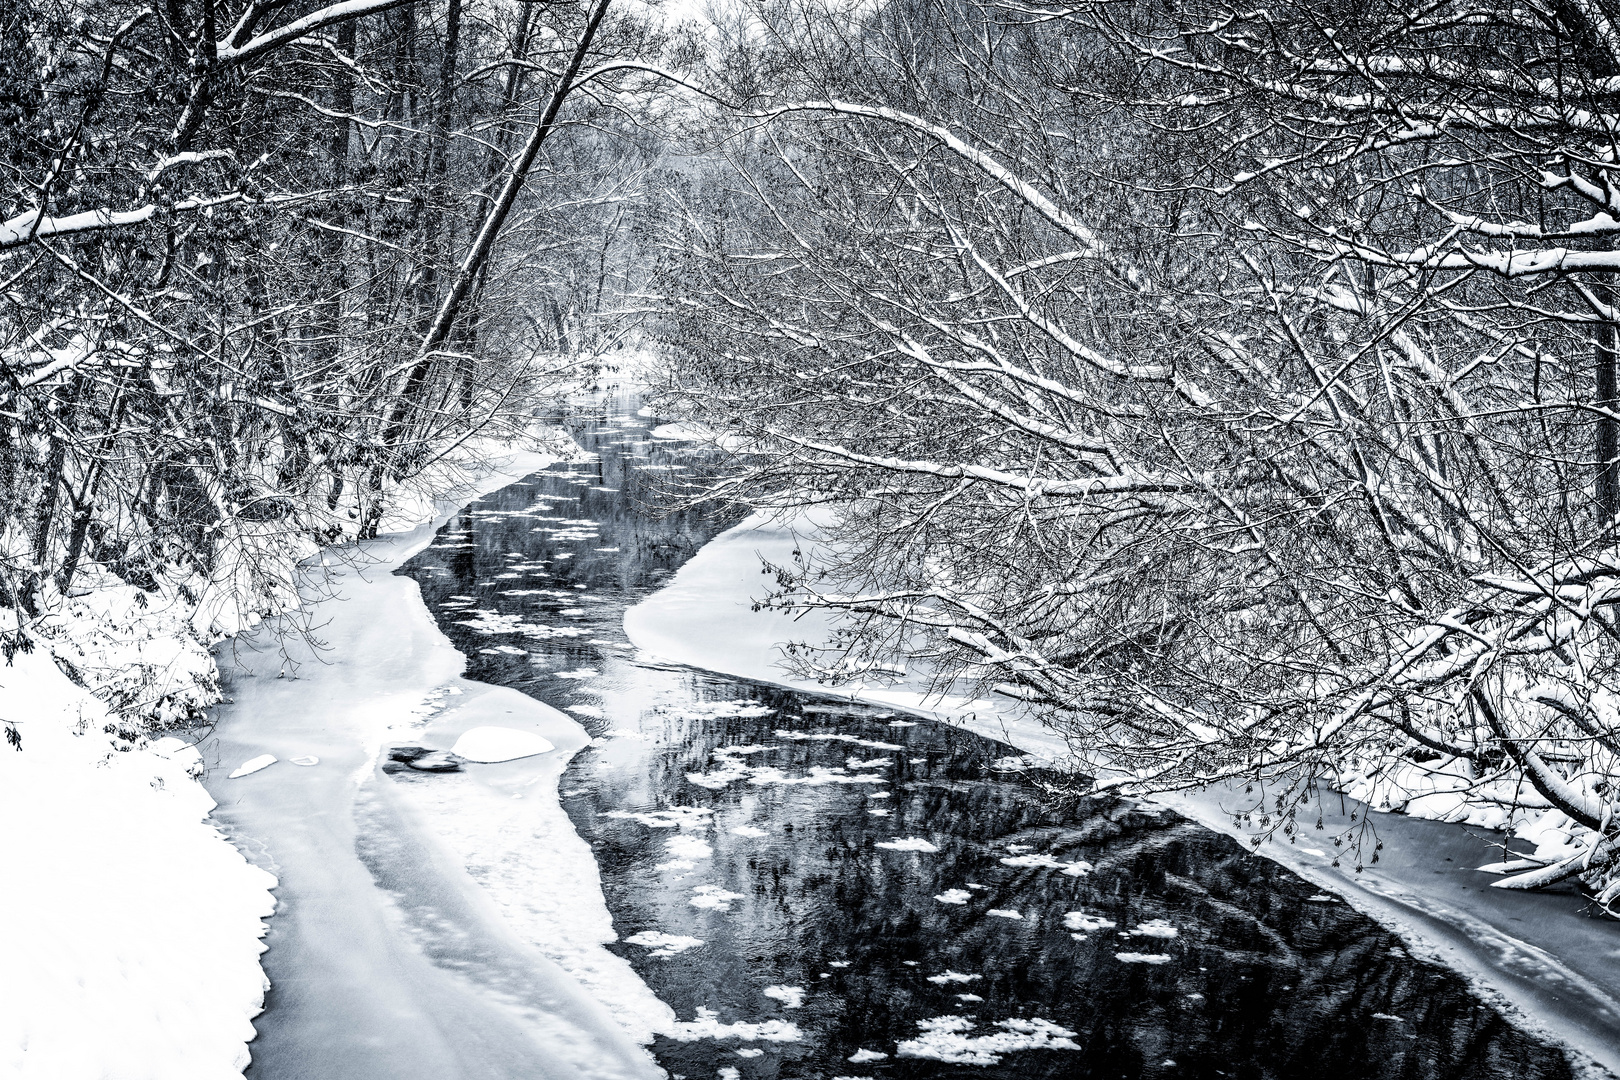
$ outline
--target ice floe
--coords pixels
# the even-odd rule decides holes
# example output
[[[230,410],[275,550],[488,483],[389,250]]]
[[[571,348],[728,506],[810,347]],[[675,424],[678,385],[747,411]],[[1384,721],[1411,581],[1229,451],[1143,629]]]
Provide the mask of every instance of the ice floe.
[[[796,1024],[779,1019],[772,1019],[757,1023],[741,1022],[728,1024],[720,1022],[714,1010],[697,1007],[694,1021],[677,1021],[660,1029],[660,1033],[678,1041],[691,1042],[703,1039],[737,1039],[741,1041],[795,1042],[803,1038]]]
[[[718,886],[700,886],[694,890],[694,895],[689,901],[690,905],[702,909],[729,912],[731,901],[742,898],[742,894],[728,891]]]
[[[989,1066],[998,1064],[1004,1055],[1018,1051],[1035,1049],[1056,1050],[1080,1050],[1080,1045],[1072,1040],[1077,1033],[1040,1018],[1012,1018],[996,1022],[1001,1031],[975,1036],[965,1034],[979,1025],[974,1019],[958,1016],[943,1016],[916,1022],[923,1032],[918,1038],[900,1042],[896,1051],[899,1057],[935,1060],[951,1064]]]
[[[839,741],[874,749],[893,751],[901,751],[906,748],[902,745],[862,739],[851,735],[840,733],[809,733],[780,729],[774,732],[777,737],[794,741]]]
[[[1178,929],[1167,921],[1162,919],[1154,919],[1140,924],[1134,929],[1123,932],[1123,936],[1142,936],[1166,939],[1176,938],[1179,933]]]
[[[704,807],[676,806],[658,810],[646,811],[617,810],[605,812],[601,816],[612,818],[634,820],[652,828],[669,828],[702,825],[712,816],[714,810]]]
[[[1083,859],[1066,862],[1057,859],[1047,853],[1035,853],[1004,857],[999,860],[1003,865],[1022,868],[1050,868],[1060,870],[1063,874],[1076,877],[1085,875],[1093,870],[1093,865]],[[1022,845],[1009,845],[1009,849],[1015,848]]]
[[[787,1009],[796,1009],[802,1007],[806,992],[803,987],[784,985],[773,985],[767,987],[762,991],[763,995],[779,1002]]]
[[[703,859],[712,857],[713,849],[710,844],[698,837],[679,833],[666,842],[666,854],[676,859]]]
[[[1115,927],[1116,923],[1110,920],[1078,911],[1070,911],[1063,916],[1064,925],[1070,930],[1077,932],[1072,935],[1078,940],[1084,940],[1087,933]]]
[[[650,950],[648,955],[655,957],[668,957],[705,944],[705,940],[690,936],[671,934],[658,931],[649,930],[639,932],[624,939],[627,943],[637,945]]]
[[[925,839],[916,837],[905,837],[889,841],[876,842],[876,847],[888,850],[930,853],[938,852],[939,848]]]

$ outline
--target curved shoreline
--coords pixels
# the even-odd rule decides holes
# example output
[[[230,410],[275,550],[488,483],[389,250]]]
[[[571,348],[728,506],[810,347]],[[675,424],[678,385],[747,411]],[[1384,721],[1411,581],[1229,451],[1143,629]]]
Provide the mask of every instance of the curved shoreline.
[[[466,660],[439,631],[414,582],[391,572],[424,546],[456,508],[549,462],[529,453],[438,505],[434,522],[361,546],[362,565],[333,567],[328,596],[314,605],[311,620],[325,648],[318,655],[304,638],[277,641],[268,626],[235,642],[236,664],[229,674],[233,703],[221,708],[215,734],[202,746],[213,767],[207,786],[220,804],[213,819],[249,858],[281,878],[263,961],[272,986],[252,1050],[249,1076],[388,1080],[511,1077],[654,1077],[660,1074],[645,1052],[573,977],[518,938],[464,869],[391,785],[376,782],[376,753],[391,727],[426,714],[428,692],[439,686],[460,692],[466,720],[499,709],[504,720],[544,729],[563,761],[588,740],[576,723],[522,694],[461,679]],[[268,752],[283,763],[237,779],[226,779],[226,768]],[[317,756],[316,768],[292,768],[284,762],[297,755]],[[429,931],[435,926],[454,928],[437,941]]]
[[[1389,849],[1381,866],[1370,866],[1359,876],[1303,849],[1266,843],[1256,850],[1314,883],[1344,895],[1355,907],[1402,936],[1416,954],[1460,972],[1488,1000],[1513,1018],[1514,1024],[1557,1041],[1595,1076],[1620,1075],[1620,923],[1580,917],[1574,898],[1549,894],[1505,894],[1501,889],[1477,888],[1455,874],[1440,875],[1432,866],[1402,866]],[[1061,737],[1029,721],[998,712],[992,702],[939,698],[915,678],[878,689],[856,686],[853,690],[796,679],[778,666],[780,642],[815,639],[829,624],[815,612],[797,621],[778,611],[755,611],[754,596],[760,592],[760,559],[782,564],[814,541],[802,531],[757,515],[711,541],[660,591],[625,613],[625,628],[633,644],[669,662],[818,694],[847,694],[851,699],[913,713],[1016,745],[1037,758],[1063,756]],[[1244,841],[1250,839],[1221,812],[1218,792],[1157,799],[1198,823]],[[1431,832],[1464,842],[1469,834],[1461,827],[1385,813],[1377,815],[1390,833],[1410,834]],[[1440,867],[1462,866],[1460,852],[1433,856]],[[1485,852],[1466,867],[1489,861],[1490,848],[1477,844]],[[1492,879],[1477,873],[1482,888]]]

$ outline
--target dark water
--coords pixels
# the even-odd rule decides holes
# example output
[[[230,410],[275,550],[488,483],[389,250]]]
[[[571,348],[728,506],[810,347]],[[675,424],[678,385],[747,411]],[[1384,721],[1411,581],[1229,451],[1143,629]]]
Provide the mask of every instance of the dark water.
[[[659,1037],[652,1050],[675,1077],[698,1078],[979,1077],[1569,1077],[1562,1053],[1510,1027],[1450,972],[1409,958],[1394,936],[1281,867],[1169,812],[1045,795],[1032,777],[1005,768],[1015,749],[952,728],[639,659],[622,634],[622,610],[655,588],[726,522],[689,513],[655,517],[640,502],[703,466],[682,444],[651,440],[631,398],[582,405],[570,423],[596,461],[546,470],[472,505],[406,568],[478,679],[513,686],[579,717],[597,738],[563,776],[564,806],[597,855],[608,905],[622,940],[650,931],[703,942],[654,954],[658,940],[614,946],[683,1020],[767,1026],[748,1035],[797,1035],[797,1039]]]

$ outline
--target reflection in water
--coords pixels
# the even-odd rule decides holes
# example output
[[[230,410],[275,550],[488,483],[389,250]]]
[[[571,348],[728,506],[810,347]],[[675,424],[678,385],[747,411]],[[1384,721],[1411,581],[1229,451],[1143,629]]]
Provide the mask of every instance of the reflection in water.
[[[685,512],[657,518],[637,501],[695,466],[689,449],[650,439],[631,399],[617,399],[573,418],[578,438],[597,460],[548,470],[473,504],[407,567],[451,639],[472,658],[469,676],[515,687],[576,715],[599,738],[569,766],[561,787],[572,821],[596,853],[623,955],[688,1025],[653,1045],[658,1060],[677,1077],[748,1077],[1568,1077],[1563,1054],[1510,1027],[1450,972],[1408,958],[1392,935],[1284,869],[1174,815],[1125,804],[1048,797],[1016,770],[1016,750],[961,730],[638,659],[621,632],[622,613],[725,524]]]

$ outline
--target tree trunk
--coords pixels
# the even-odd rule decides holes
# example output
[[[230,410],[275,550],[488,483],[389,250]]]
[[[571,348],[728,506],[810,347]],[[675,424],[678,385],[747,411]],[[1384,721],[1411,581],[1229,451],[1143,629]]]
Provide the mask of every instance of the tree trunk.
[[[1620,509],[1620,419],[1615,414],[1620,407],[1620,374],[1617,370],[1617,347],[1616,324],[1606,319],[1598,325],[1593,337],[1593,362],[1595,370],[1594,406],[1611,414],[1598,416],[1595,434],[1596,477],[1594,486],[1597,513],[1604,528],[1612,525]],[[1606,308],[1612,308],[1615,293],[1608,282],[1597,285],[1593,292]]]

